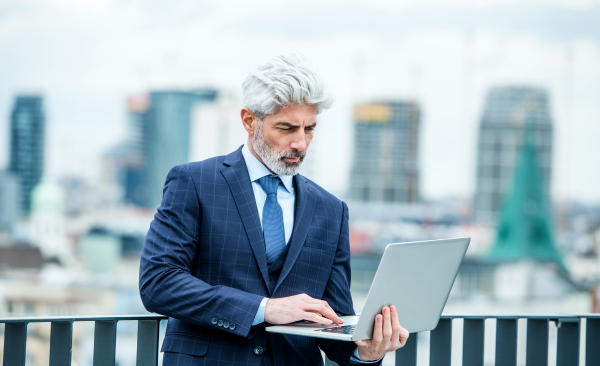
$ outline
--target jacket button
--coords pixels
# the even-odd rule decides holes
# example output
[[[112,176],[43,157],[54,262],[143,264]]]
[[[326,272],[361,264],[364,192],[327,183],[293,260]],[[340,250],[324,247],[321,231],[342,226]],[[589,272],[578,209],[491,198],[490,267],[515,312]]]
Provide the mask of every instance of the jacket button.
[[[211,322],[213,325],[217,324],[218,320],[217,318],[212,318]]]
[[[229,329],[229,321],[228,323],[227,321],[223,323],[223,327],[227,329],[228,327]]]
[[[218,326],[221,327],[223,326],[223,320],[218,320]]]
[[[230,323],[229,325],[229,329],[233,331],[233,329],[234,331],[236,327],[235,323]]]
[[[257,355],[261,355],[264,351],[262,347],[261,346],[257,346],[254,350],[254,353]]]

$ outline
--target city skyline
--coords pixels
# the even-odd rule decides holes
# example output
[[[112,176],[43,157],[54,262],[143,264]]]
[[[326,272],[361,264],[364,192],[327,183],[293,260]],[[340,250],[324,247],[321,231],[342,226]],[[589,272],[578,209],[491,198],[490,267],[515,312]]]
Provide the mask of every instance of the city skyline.
[[[438,198],[450,195],[465,197],[474,195],[477,127],[486,90],[495,85],[527,85],[549,89],[556,137],[554,161],[553,197],[562,200],[566,198],[592,203],[600,202],[600,172],[590,169],[592,157],[600,155],[600,107],[596,106],[600,95],[600,38],[593,25],[600,6],[590,2],[577,3],[558,1],[550,3],[514,2],[474,6],[466,0],[447,4],[406,2],[398,5],[381,1],[372,7],[359,3],[343,6],[344,17],[337,16],[342,4],[308,2],[299,10],[283,4],[268,6],[260,15],[252,11],[256,5],[180,2],[166,10],[151,4],[104,1],[91,6],[53,0],[37,7],[27,2],[7,2],[0,7],[5,33],[0,34],[0,50],[5,57],[0,62],[0,116],[7,116],[12,97],[21,90],[40,90],[45,96],[48,119],[48,172],[53,176],[81,174],[91,181],[99,179],[95,168],[102,154],[125,134],[126,116],[121,104],[127,96],[150,90],[173,88],[214,87],[238,96],[246,71],[271,56],[292,51],[301,52],[318,65],[337,98],[337,106],[323,114],[313,149],[320,154],[315,176],[328,176],[321,184],[336,194],[347,193],[352,159],[352,106],[358,101],[408,97],[420,101],[423,110],[421,150],[423,198]],[[7,141],[5,118],[0,118],[0,142]],[[0,167],[7,164],[7,151],[0,151]],[[262,52],[253,52],[255,45],[264,45]],[[295,17],[285,17],[293,9]],[[111,29],[101,26],[110,21]]]

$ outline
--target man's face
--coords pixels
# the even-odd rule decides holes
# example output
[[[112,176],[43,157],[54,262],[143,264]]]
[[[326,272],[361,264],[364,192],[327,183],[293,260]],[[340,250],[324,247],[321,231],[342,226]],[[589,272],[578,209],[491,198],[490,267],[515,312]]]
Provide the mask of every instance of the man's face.
[[[265,165],[276,174],[285,175],[294,175],[298,172],[312,138],[316,124],[316,107],[307,105],[300,105],[294,104],[283,109],[275,115],[266,115],[262,123],[256,120],[253,124],[252,143],[253,149],[259,156]]]

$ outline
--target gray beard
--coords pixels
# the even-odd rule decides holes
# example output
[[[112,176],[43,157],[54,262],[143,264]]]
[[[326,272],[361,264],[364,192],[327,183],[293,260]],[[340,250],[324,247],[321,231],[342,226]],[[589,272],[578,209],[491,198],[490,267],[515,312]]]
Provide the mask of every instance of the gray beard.
[[[259,155],[266,166],[273,172],[278,175],[295,175],[299,172],[301,164],[307,152],[294,151],[288,152],[281,152],[279,153],[272,149],[263,137],[262,122],[258,122],[258,126],[256,134],[252,137],[252,145],[255,152]],[[282,159],[287,157],[298,157],[301,159],[297,162],[286,162]]]

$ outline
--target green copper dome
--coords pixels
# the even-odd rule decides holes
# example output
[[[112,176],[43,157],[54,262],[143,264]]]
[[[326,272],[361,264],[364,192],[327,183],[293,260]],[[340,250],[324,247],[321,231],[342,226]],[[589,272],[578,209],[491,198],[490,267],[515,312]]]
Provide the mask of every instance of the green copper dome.
[[[35,186],[32,192],[32,213],[39,213],[62,214],[64,210],[64,205],[65,197],[62,188],[57,184],[48,178],[47,177],[43,177],[39,184]]]

